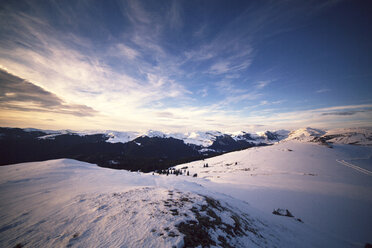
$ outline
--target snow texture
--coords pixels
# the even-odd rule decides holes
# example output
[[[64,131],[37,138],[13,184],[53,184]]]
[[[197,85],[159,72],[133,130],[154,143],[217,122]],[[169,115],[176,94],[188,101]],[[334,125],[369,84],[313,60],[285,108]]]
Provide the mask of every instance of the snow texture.
[[[250,148],[246,150],[229,153],[219,156],[176,166],[177,170],[185,166],[191,175],[195,173],[204,180],[200,181],[201,185],[250,203],[254,207],[268,213],[278,208],[287,209],[306,224],[324,233],[330,237],[337,237],[348,242],[353,245],[363,247],[366,242],[372,243],[371,235],[372,231],[372,167],[371,163],[372,147],[335,144],[331,148],[310,142],[304,142],[297,139],[282,141],[271,146]],[[204,163],[208,163],[208,167],[204,167]]]

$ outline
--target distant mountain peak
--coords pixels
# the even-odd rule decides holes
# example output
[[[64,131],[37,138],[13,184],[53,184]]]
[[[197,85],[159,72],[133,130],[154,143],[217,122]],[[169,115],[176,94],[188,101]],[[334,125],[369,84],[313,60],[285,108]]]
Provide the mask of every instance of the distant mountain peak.
[[[297,129],[297,130],[290,132],[288,138],[285,140],[294,140],[307,141],[311,141],[316,137],[320,137],[326,133],[324,130],[312,128],[311,127],[307,127],[305,128]]]
[[[343,144],[366,145],[372,145],[372,127],[360,128],[341,128],[329,130],[315,129],[316,128],[306,127],[290,132],[288,138],[284,140],[295,140],[305,142],[313,142],[330,143]]]

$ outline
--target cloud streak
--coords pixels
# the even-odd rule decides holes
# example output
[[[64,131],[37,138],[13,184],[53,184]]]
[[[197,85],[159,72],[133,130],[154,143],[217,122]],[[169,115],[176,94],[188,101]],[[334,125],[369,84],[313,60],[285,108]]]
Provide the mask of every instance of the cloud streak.
[[[324,88],[317,90],[316,93],[325,93],[330,91],[330,89]]]
[[[269,80],[266,81],[260,81],[256,83],[256,87],[257,89],[261,89],[265,87],[270,83],[272,82]]]
[[[65,102],[60,98],[54,94],[45,90],[42,88],[28,81],[13,75],[0,68],[0,108],[10,110],[14,110],[32,112],[48,112],[72,115],[81,117],[88,116],[93,116],[99,113],[89,106],[77,104],[69,104]]]

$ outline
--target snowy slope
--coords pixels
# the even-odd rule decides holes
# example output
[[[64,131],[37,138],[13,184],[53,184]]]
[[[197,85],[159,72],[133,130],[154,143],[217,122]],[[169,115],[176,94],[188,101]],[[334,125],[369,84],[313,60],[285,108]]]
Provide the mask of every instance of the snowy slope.
[[[325,135],[331,138],[326,141],[339,144],[347,144],[368,145],[372,145],[372,128],[349,128],[345,129],[336,129],[328,131]]]
[[[277,208],[289,209],[293,213],[315,229],[320,230],[330,236],[338,237],[361,247],[367,242],[372,243],[372,183],[372,147],[345,145],[335,145],[331,148],[310,142],[302,142],[312,134],[321,135],[320,131],[306,130],[307,134],[297,132],[291,135],[302,138],[286,141],[282,141],[274,145],[266,147],[256,147],[241,151],[229,153],[216,157],[177,166],[176,168],[182,168],[186,167],[190,174],[198,173],[198,177],[206,179],[201,184],[206,187],[210,187],[219,192],[231,195],[237,198],[248,202],[253,206],[267,212]],[[207,162],[209,167],[204,166]]]
[[[26,247],[162,247],[204,246],[261,247],[335,247],[348,246],[347,242],[320,232],[307,223],[302,223],[293,218],[274,215],[256,208],[246,202],[224,194],[216,193],[214,187],[205,179],[182,176],[171,176],[136,173],[100,168],[91,164],[63,159],[40,162],[19,164],[0,167],[0,247],[12,247],[19,245]]]

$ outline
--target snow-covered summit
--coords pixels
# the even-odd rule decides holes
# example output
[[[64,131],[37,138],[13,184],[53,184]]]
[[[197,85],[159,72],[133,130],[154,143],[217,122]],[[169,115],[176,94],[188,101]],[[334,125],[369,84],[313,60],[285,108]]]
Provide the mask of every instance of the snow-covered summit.
[[[313,138],[320,137],[326,133],[325,131],[318,129],[311,128],[309,127],[305,127],[307,128],[303,128],[290,132],[288,138],[285,140],[294,140],[305,141],[311,141],[315,139]]]
[[[336,143],[341,144],[346,144],[367,145],[372,145],[372,128],[344,128],[331,130],[327,132],[325,136],[328,138],[328,142]]]
[[[372,128],[344,128],[328,130],[324,130],[307,127],[290,132],[288,138],[285,140],[295,140],[305,142],[318,142],[318,141],[330,143],[341,144],[369,145],[372,145]]]
[[[179,137],[187,144],[191,144],[200,146],[205,147],[211,146],[216,139],[216,137],[223,135],[221,132],[217,131],[208,131],[206,132],[198,131],[196,132],[192,132],[186,133],[184,137]]]
[[[106,134],[109,138],[105,141],[112,143],[126,143],[133,140],[138,137],[139,137],[140,134],[137,132],[127,132],[109,131],[105,131],[104,134]]]
[[[144,134],[141,136],[146,136],[151,138],[155,137],[164,138],[168,138],[169,136],[168,134],[158,131],[153,130],[149,130]]]

